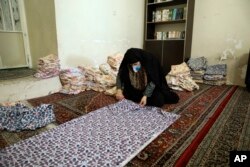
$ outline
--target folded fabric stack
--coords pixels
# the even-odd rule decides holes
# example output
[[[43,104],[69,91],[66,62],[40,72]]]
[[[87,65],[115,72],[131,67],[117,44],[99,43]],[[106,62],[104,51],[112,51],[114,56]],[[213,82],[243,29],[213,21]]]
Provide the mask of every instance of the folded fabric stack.
[[[39,59],[38,63],[38,67],[37,72],[34,76],[37,78],[43,78],[41,79],[50,78],[56,76],[58,76],[60,72],[60,67],[59,60],[57,56],[53,54],[51,54],[49,55]]]
[[[195,89],[199,89],[199,86],[192,80],[190,72],[190,69],[184,61],[182,64],[177,65],[173,65],[171,66],[171,70],[166,77],[167,82],[170,88],[171,88],[175,90],[179,90],[184,91],[182,90],[192,91]]]
[[[101,92],[103,92],[106,94],[110,95],[114,95],[116,92],[116,86],[115,88],[116,83],[116,79],[117,75],[123,56],[121,53],[117,53],[113,55],[107,57],[107,63],[102,63],[104,64],[99,65],[99,70],[98,68],[90,67],[83,67],[79,66],[80,69],[82,69],[86,79],[84,82],[84,86],[86,90],[93,90]]]
[[[218,64],[214,65],[208,66],[205,72],[204,78],[204,82],[205,84],[216,85],[221,85],[226,84],[227,67],[227,65],[225,64]]]
[[[61,83],[62,83],[62,88],[60,92],[62,93],[69,94],[77,94],[85,90],[82,90],[82,89],[84,82],[83,82],[85,77],[84,76],[82,70],[77,68],[69,68],[71,69],[67,69],[61,70],[59,75]]]
[[[187,64],[191,70],[190,72],[193,79],[196,83],[203,83],[203,79],[205,72],[205,71],[207,67],[207,59],[204,57],[200,57],[196,58],[190,58],[188,62],[187,63]]]
[[[108,56],[107,61],[107,63],[102,63],[104,64],[99,65],[99,68],[87,66],[78,66],[78,67],[74,69],[70,69],[62,70],[60,73],[60,79],[62,83],[63,87],[62,88],[61,93],[70,94],[77,94],[83,91],[88,90],[92,90],[100,92],[103,92],[107,94],[112,95],[116,93],[116,79],[119,67],[124,56],[120,54],[116,54],[112,56]]]
[[[122,60],[124,56],[120,53],[116,53],[116,54],[109,56],[108,55],[107,62],[111,67],[112,68],[116,71],[118,71],[119,68]]]
[[[83,89],[88,90],[94,90],[100,92],[102,92],[115,86],[116,80],[116,76],[114,76],[114,74],[109,73],[108,74],[106,70],[104,74],[100,69],[92,67],[85,67],[79,66],[80,70],[81,68],[85,77],[85,79],[83,85]]]

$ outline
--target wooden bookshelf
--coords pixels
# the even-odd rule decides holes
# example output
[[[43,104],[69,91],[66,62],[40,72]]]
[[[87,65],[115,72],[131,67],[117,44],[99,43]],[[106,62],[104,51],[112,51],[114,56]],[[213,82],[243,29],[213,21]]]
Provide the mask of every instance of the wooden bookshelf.
[[[171,1],[163,0],[159,2],[155,2],[154,0],[146,0],[145,6],[144,37],[144,49],[150,52],[156,56],[160,61],[164,69],[165,75],[170,71],[171,65],[178,64],[182,63],[190,58],[191,51],[192,37],[193,22],[194,8],[195,0],[173,0]]]

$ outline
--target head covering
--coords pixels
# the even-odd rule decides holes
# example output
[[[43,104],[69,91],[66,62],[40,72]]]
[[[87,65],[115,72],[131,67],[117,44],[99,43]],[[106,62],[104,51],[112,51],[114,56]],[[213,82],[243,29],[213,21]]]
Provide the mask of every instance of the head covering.
[[[139,61],[141,62],[142,60],[142,58],[140,54],[137,49],[129,49],[125,54],[125,62],[126,60],[127,64],[131,64],[135,63]]]
[[[140,61],[141,65],[145,70],[147,77],[147,81],[150,82],[152,81],[156,86],[164,91],[165,89],[169,91],[169,87],[167,85],[163,72],[162,68],[157,58],[150,53],[141,49],[137,48],[131,48],[127,50],[121,63],[119,70],[119,74],[122,84],[123,82],[125,87],[127,86],[125,85],[131,86],[131,84],[128,78],[129,78],[129,65],[134,63],[138,61]]]

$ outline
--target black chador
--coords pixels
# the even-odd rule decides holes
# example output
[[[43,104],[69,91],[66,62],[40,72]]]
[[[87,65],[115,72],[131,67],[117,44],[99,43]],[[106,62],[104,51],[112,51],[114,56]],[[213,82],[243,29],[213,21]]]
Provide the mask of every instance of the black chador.
[[[162,107],[166,103],[178,103],[179,99],[178,95],[169,88],[166,81],[162,68],[157,58],[152,55],[152,54],[141,49],[135,48],[130,48],[125,54],[120,66],[117,78],[117,87],[123,91],[125,98],[131,100],[135,102],[139,102],[143,96],[147,96],[147,103],[146,105]],[[132,68],[131,64],[135,63],[140,61],[141,66],[139,71],[135,73]]]

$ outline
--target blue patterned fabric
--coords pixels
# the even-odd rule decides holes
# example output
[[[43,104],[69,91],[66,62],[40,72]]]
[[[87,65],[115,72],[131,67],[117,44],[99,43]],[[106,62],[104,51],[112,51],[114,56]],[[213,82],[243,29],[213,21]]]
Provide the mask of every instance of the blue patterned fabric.
[[[195,71],[196,70],[205,70],[207,66],[207,59],[204,57],[200,57],[196,58],[190,58],[187,63],[190,68]]]
[[[204,79],[207,80],[211,81],[220,80],[226,80],[226,77],[223,75],[206,75],[208,74],[204,75]]]
[[[50,130],[5,148],[0,150],[0,166],[9,167],[45,167],[49,166],[62,167],[123,167],[135,156],[141,151],[151,142],[180,117],[181,116],[170,112],[166,112],[160,108],[147,106],[143,107],[131,101],[125,99],[116,103],[99,109],[60,125]]]
[[[205,72],[205,74],[212,75],[224,75],[224,77],[227,73],[227,65],[225,64],[216,64],[218,65],[214,65],[208,66]]]
[[[53,110],[53,105],[49,104],[43,104],[39,106],[34,108],[30,108],[22,104],[17,104],[14,106],[0,106],[0,130],[7,129],[5,130],[11,131],[32,130],[42,127],[54,121],[55,121],[55,116]]]

